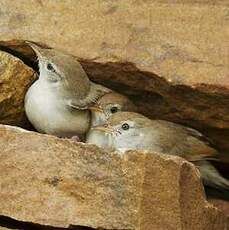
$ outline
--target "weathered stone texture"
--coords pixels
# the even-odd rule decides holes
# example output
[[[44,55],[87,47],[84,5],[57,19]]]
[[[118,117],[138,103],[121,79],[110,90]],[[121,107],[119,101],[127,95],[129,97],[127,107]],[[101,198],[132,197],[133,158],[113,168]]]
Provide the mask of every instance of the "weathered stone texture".
[[[51,136],[38,134],[7,126],[0,126],[0,142],[1,148],[0,159],[0,215],[9,216],[18,220],[53,226],[66,227],[71,224],[96,228],[115,229],[158,230],[163,229],[209,229],[225,230],[227,225],[226,217],[206,201],[198,172],[193,165],[180,158],[144,152],[131,151],[123,155],[105,152],[95,146],[77,143],[66,139],[61,139]]]
[[[24,98],[26,91],[31,83],[35,78],[36,75],[34,71],[23,63],[22,61],[15,57],[5,52],[0,51],[0,123],[17,125],[21,125],[25,124],[24,103]]]

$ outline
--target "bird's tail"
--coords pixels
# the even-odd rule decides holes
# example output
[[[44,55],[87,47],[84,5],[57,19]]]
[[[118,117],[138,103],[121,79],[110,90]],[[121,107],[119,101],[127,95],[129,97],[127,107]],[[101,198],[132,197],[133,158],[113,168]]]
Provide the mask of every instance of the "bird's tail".
[[[221,190],[228,190],[229,193],[229,180],[228,180],[221,175],[220,174],[214,166],[208,161],[197,161],[199,162],[195,162],[195,164],[198,168],[200,172],[203,183],[208,186],[211,187]]]

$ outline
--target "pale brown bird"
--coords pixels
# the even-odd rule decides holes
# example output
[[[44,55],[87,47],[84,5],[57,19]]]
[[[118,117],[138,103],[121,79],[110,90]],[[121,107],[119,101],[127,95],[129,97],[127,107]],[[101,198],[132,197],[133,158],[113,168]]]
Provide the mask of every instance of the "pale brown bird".
[[[113,150],[118,150],[122,152],[129,150],[146,150],[166,154],[174,155],[182,157],[189,161],[193,162],[198,168],[205,184],[213,187],[229,189],[229,181],[222,177],[213,165],[207,160],[212,160],[217,159],[218,153],[216,149],[212,147],[208,140],[199,132],[193,129],[174,123],[162,120],[152,120],[140,114],[131,112],[118,112],[110,117],[108,120],[108,125],[94,127],[87,137],[87,143],[95,144],[110,151]]]
[[[90,125],[90,114],[88,108],[102,96],[110,91],[110,90],[100,85],[94,83],[90,81],[87,75],[76,58],[71,55],[65,53],[54,49],[47,49],[41,48],[32,43],[28,43],[37,55],[39,68],[39,79],[32,84],[27,93],[25,99],[25,109],[28,119],[39,132],[56,135],[60,137],[71,137],[75,135],[81,135],[86,133]]]
[[[91,127],[105,124],[110,116],[120,111],[137,111],[137,108],[129,98],[123,95],[113,91],[112,91],[108,93],[99,98],[97,102],[89,108],[91,111]]]

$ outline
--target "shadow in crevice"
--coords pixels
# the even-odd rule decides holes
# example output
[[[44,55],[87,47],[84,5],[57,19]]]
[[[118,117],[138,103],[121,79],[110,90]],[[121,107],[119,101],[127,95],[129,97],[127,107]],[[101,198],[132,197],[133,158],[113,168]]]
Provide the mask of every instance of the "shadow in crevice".
[[[226,201],[229,201],[229,193],[227,189],[223,190],[221,188],[221,190],[214,188],[206,186],[204,186],[205,192],[208,199],[212,198],[219,199]]]
[[[31,55],[30,57],[22,52],[19,51],[9,47],[0,44],[0,50],[8,53],[18,58],[23,61],[26,65],[32,68],[37,71],[38,71],[38,67],[35,60],[35,57],[31,59]]]
[[[77,230],[92,230],[96,228],[93,228],[81,226],[71,226],[71,225],[67,228],[55,227],[47,225],[43,225],[37,224],[30,222],[19,221],[7,216],[0,215],[0,226],[3,227],[11,229],[15,229],[32,230],[64,230],[68,229]]]
[[[28,44],[26,44],[26,40],[11,40],[9,41],[0,41],[0,50],[8,53],[18,58],[23,61],[26,65],[32,68],[37,72],[38,72],[38,67],[36,54]],[[51,48],[48,46],[43,43],[34,43],[37,44],[39,46],[46,48]]]

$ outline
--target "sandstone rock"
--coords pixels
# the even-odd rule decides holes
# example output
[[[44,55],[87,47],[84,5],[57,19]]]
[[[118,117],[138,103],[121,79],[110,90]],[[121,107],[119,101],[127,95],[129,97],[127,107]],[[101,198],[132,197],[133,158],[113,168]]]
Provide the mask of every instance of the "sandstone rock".
[[[65,227],[71,225],[107,229],[131,229],[135,230],[194,229],[222,230],[227,228],[226,217],[206,201],[201,183],[199,178],[199,174],[193,165],[180,158],[144,152],[131,151],[123,155],[105,152],[95,146],[78,143],[73,141],[26,131],[13,127],[0,125],[0,144],[1,148],[0,159],[0,216],[7,216],[17,220],[52,226]]]
[[[21,125],[25,124],[24,105],[24,99],[25,93],[30,84],[34,80],[36,75],[34,71],[23,63],[22,61],[15,57],[5,52],[0,51],[0,123],[8,124]]]
[[[132,97],[143,113],[153,118],[165,119],[189,125],[209,135],[222,151],[229,152],[229,85],[228,72],[229,68],[228,59],[228,16],[229,6],[227,0],[215,1],[211,0],[203,1],[152,1],[128,0],[123,2],[119,1],[76,1],[72,0],[59,2],[35,0],[29,1],[23,0],[19,2],[2,0],[1,4],[0,19],[0,29],[1,39],[5,41],[13,39],[31,40],[44,43],[49,46],[65,50],[79,57],[85,69],[92,79],[115,89]],[[20,53],[25,52],[24,56],[31,55],[31,50],[24,50],[23,45],[16,46],[12,42],[9,46]],[[6,43],[1,45],[6,47]]]
[[[218,199],[213,199],[213,198],[208,201],[211,202],[213,205],[214,203],[214,206],[219,208],[221,210],[228,216],[229,216],[229,201],[222,200]]]

